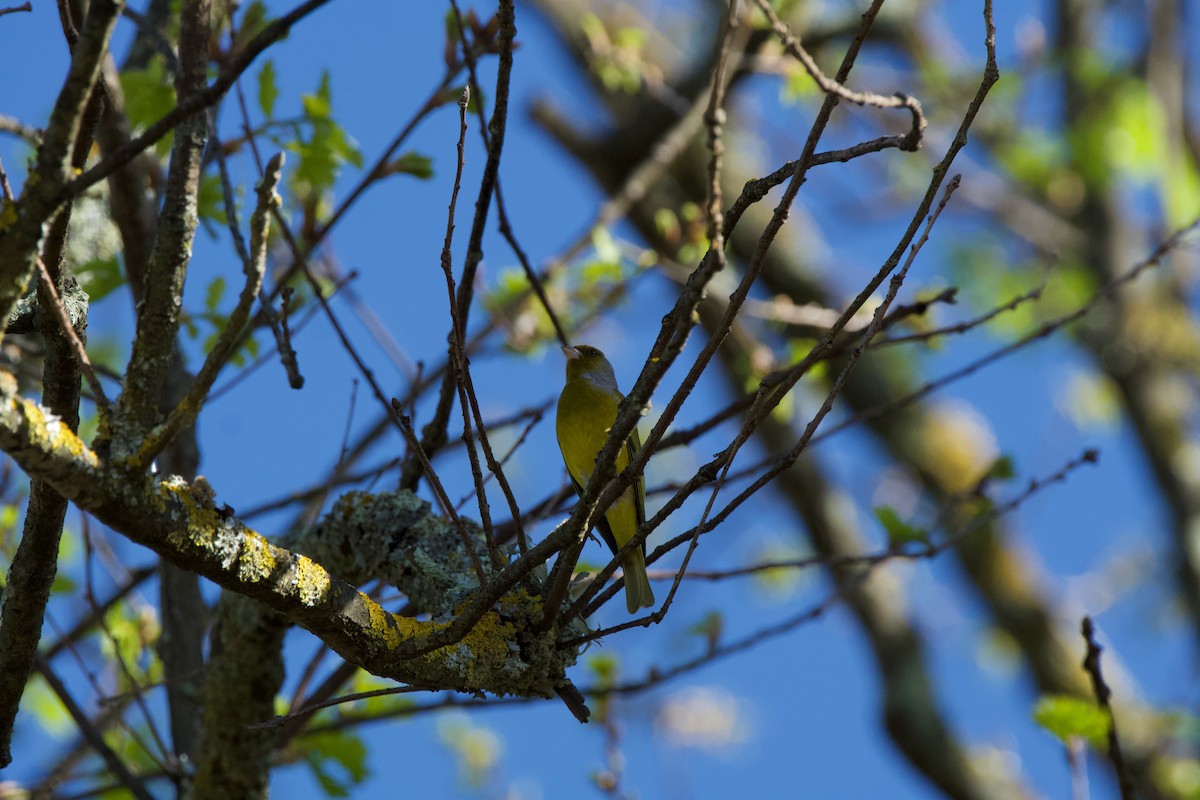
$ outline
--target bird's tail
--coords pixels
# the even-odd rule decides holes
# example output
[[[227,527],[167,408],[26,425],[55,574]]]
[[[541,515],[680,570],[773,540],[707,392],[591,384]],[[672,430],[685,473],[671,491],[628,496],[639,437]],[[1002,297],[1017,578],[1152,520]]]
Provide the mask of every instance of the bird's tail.
[[[644,607],[653,607],[655,603],[654,597],[648,579],[644,556],[639,548],[624,555],[622,559],[622,566],[624,575],[627,609],[632,614]]]

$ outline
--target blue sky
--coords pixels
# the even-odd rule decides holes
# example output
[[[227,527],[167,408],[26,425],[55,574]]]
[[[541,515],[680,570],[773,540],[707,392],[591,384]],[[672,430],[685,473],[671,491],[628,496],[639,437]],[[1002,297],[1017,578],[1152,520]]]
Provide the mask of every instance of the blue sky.
[[[882,730],[879,692],[867,644],[850,615],[840,608],[795,632],[620,703],[625,789],[642,798],[720,798],[749,791],[765,797],[926,798],[930,791],[893,749]],[[1079,428],[1056,410],[1066,377],[1088,367],[1064,342],[1050,340],[941,393],[940,398],[973,406],[1025,479],[1052,472],[1087,447],[1099,447],[1102,461],[1025,504],[1009,522],[1043,567],[1048,593],[1065,601],[1073,616],[1096,611],[1112,657],[1122,660],[1148,699],[1163,704],[1189,704],[1186,645],[1161,607],[1166,594],[1152,583],[1110,608],[1090,605],[1076,578],[1116,558],[1166,546],[1162,517],[1129,431],[1119,425]],[[223,501],[242,509],[318,481],[337,459],[356,375],[326,323],[317,320],[296,342],[307,386],[292,393],[275,363],[258,371],[236,392],[212,404],[201,419],[202,470]],[[443,3],[333,4],[307,19],[272,53],[280,78],[280,116],[286,116],[329,69],[336,115],[370,163],[440,77]],[[434,181],[392,180],[372,189],[331,237],[337,259],[411,358],[435,362],[445,348],[445,285],[438,264],[453,162],[457,115],[450,105],[431,116],[406,147],[434,158]],[[1069,781],[1062,748],[1029,720],[1034,697],[1028,677],[983,656],[985,616],[964,591],[954,566],[945,560],[896,568],[906,578],[911,615],[925,635],[942,707],[966,742],[1003,751],[1026,781],[1051,798],[1066,796]],[[588,108],[587,88],[572,81],[573,69],[528,5],[518,4],[519,42],[502,181],[514,228],[533,261],[540,264],[580,234],[603,199],[588,177],[527,120],[532,99],[550,95],[572,110]],[[492,729],[502,746],[497,775],[486,797],[513,783],[522,798],[589,797],[589,774],[604,765],[604,731],[578,725],[558,702],[475,712],[471,723]],[[712,609],[724,611],[728,636],[737,637],[823,599],[827,582],[809,575],[787,599],[766,598],[743,583],[686,584],[666,625],[615,637],[598,651],[618,655],[628,678],[697,655],[704,643],[686,631]],[[416,797],[469,796],[438,736],[439,715],[365,727],[371,776],[355,797],[394,797],[399,785]],[[38,64],[16,80],[4,79],[0,110],[36,124],[44,120],[66,59],[52,3],[38,1],[34,13],[0,18],[0,46],[11,63]],[[621,385],[629,385],[674,295],[667,282],[651,278],[587,334],[612,357]],[[555,396],[562,372],[556,350],[524,358],[502,355],[477,358],[472,366],[486,416],[499,415]],[[669,744],[654,726],[664,702],[698,688],[736,703],[744,741],[718,752]],[[749,562],[765,542],[795,543],[796,524],[776,498],[765,495],[701,548],[696,566],[713,568]],[[823,225],[829,265],[865,274],[885,258],[912,206],[881,220],[872,236],[851,235],[819,203],[823,175],[800,198]],[[865,531],[882,541],[869,509],[886,462],[861,435],[849,432],[821,446],[816,453],[837,477]],[[549,424],[541,425],[509,472],[520,501],[535,502],[564,478]],[[240,271],[223,238],[198,235],[187,303],[199,305],[209,280],[222,274],[235,286]],[[27,720],[19,729],[13,779],[33,778],[66,745],[32,729]],[[949,280],[948,244],[972,232],[971,225],[946,221],[917,268],[914,288]],[[947,26],[974,69],[981,59],[977,3],[943,3]],[[342,302],[334,303],[383,386],[399,395],[404,378]],[[115,294],[93,310],[93,334],[128,353],[130,303]],[[928,376],[941,375],[998,345],[1000,340],[976,333],[921,361]],[[482,155],[473,129],[459,208],[455,266],[460,266]],[[1039,2],[997,4],[1001,59],[1012,59],[1018,26],[1040,12]],[[273,787],[278,796],[303,796],[317,791],[309,769],[301,765],[278,770]],[[491,281],[516,262],[497,235],[485,240],[484,280]],[[727,396],[715,379],[702,384],[681,421],[698,420]],[[10,138],[0,138],[0,158],[19,188],[25,151]],[[440,470],[457,498],[469,487],[469,474],[451,457]],[[361,429],[378,414],[365,387],[359,387],[352,424]],[[316,644],[307,633],[294,632],[287,647],[294,666],[304,662]],[[399,437],[389,432],[374,447],[380,461],[403,452]],[[148,563],[150,554],[112,538],[127,564]],[[1113,796],[1101,770],[1093,770],[1092,797]],[[254,181],[248,163],[235,160],[234,179],[246,188]],[[255,522],[268,535],[288,517],[276,514]],[[680,531],[700,513],[693,502],[671,530]],[[789,124],[806,131],[807,119],[794,108]],[[649,484],[673,468],[650,465]],[[609,608],[600,620],[618,622],[624,609]],[[344,193],[358,177],[351,172],[338,183]],[[130,26],[124,22],[117,40],[127,42]],[[222,129],[232,130],[232,107]]]

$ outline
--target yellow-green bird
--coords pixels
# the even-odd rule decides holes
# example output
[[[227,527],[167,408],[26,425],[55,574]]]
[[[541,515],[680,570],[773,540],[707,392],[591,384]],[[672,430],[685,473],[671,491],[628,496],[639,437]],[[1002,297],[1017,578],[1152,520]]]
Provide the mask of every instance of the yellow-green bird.
[[[618,406],[623,397],[617,386],[613,367],[599,349],[586,345],[561,348],[566,357],[566,382],[557,404],[556,427],[558,443],[574,487],[581,495],[593,472],[596,459],[616,418]],[[640,475],[635,484],[629,487],[609,508],[596,525],[606,543],[615,554],[632,538],[645,520],[644,501],[644,478]],[[654,597],[647,578],[644,543],[630,550],[621,558],[628,611],[635,614],[639,608],[654,606]],[[617,475],[627,467],[640,447],[640,439],[635,428],[617,457],[615,466]]]

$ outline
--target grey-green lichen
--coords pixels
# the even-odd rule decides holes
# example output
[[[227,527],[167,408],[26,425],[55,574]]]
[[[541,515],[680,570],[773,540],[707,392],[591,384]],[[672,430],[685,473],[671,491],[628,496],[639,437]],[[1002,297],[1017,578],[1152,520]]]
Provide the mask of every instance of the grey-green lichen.
[[[478,580],[461,533],[452,521],[432,513],[429,504],[409,492],[370,494],[352,491],[338,499],[328,515],[302,538],[300,547],[337,574],[354,583],[360,583],[370,578],[382,578],[402,591],[419,608],[436,616],[445,613],[478,588]],[[485,536],[478,525],[464,518],[463,523],[478,559],[488,566]],[[509,548],[500,548],[506,560],[510,554]]]
[[[416,608],[429,613],[438,627],[451,623],[478,587],[478,580],[462,536],[453,522],[432,512],[429,505],[409,492],[370,494],[353,491],[338,499],[328,515],[301,538],[300,547],[333,572],[355,584],[381,577],[402,591]],[[463,690],[547,697],[575,659],[575,652],[558,650],[555,632],[535,632],[543,615],[542,599],[517,586],[497,603],[462,641],[416,659],[429,669],[429,684]],[[403,620],[398,628],[381,619],[371,621],[371,626],[389,646],[408,636]],[[489,564],[483,531],[468,519],[463,521],[470,539],[485,570]],[[511,548],[500,548],[506,560],[511,556]],[[572,628],[569,637],[581,633]]]

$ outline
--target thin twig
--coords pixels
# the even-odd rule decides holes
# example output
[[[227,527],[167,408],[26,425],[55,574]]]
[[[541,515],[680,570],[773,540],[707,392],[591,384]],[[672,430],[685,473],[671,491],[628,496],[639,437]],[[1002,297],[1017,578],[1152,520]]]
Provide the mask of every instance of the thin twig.
[[[479,184],[472,224],[467,243],[462,272],[457,289],[456,302],[460,328],[465,332],[472,304],[478,267],[483,257],[483,239],[505,141],[514,44],[516,33],[514,0],[500,0],[497,13],[498,28],[497,45],[499,58],[495,88],[495,99],[490,123],[491,139]],[[456,386],[456,376],[451,369],[444,374],[433,418],[422,428],[421,445],[427,454],[434,455],[448,440],[447,430]],[[400,484],[405,488],[413,488],[420,477],[410,460],[403,471]]]
[[[38,258],[38,277],[43,289],[52,300],[49,310],[68,342],[93,393],[93,399],[100,417],[100,430],[107,430],[107,424],[111,416],[111,405],[96,374],[79,334],[71,323],[69,317],[44,261]]]
[[[285,296],[281,322],[260,282],[258,292],[260,304],[260,315],[270,328],[276,343],[276,351],[284,368],[291,388],[300,389],[304,384],[304,376],[300,373],[298,363],[287,326],[287,300]],[[227,225],[236,251],[243,262],[245,272],[252,268],[253,259],[242,234],[238,220],[233,184],[228,169],[224,143],[219,141],[217,136],[216,113],[210,115],[211,138],[218,143],[211,149],[215,154],[222,186]],[[245,109],[245,101],[239,82],[236,86],[239,102]],[[211,399],[217,393],[209,393]],[[230,36],[235,35],[231,29]]]
[[[644,441],[642,448],[616,483],[622,489],[631,479],[625,476],[642,470],[651,454],[698,381],[700,376],[731,328],[734,320],[764,264],[766,255],[787,218],[791,206],[805,180],[810,159],[837,103],[836,95],[828,94],[811,127],[800,158],[780,201],[759,237],[757,245],[740,283],[731,295],[722,319]],[[673,314],[683,313],[680,305],[687,298],[690,302],[687,321],[677,321],[676,345],[680,350],[687,332],[693,323],[691,315],[699,296],[693,297],[693,283],[701,289],[715,271],[717,264],[723,264],[723,255],[710,248],[701,264],[689,279]],[[829,347],[833,337],[849,320],[896,265],[905,245],[915,233],[917,222],[913,223],[901,244],[864,290],[858,295],[815,351]],[[863,16],[858,33],[844,57],[837,76],[839,83],[845,82],[873,22],[881,9],[883,0],[876,0]],[[675,510],[692,491],[716,477],[719,464],[712,461],[654,517],[660,521]],[[658,372],[664,359],[668,365],[674,358],[652,352],[652,360],[644,369],[638,383],[651,371]],[[741,212],[734,213],[737,203],[722,225],[722,236],[728,236]],[[594,587],[581,595],[572,607],[572,614],[580,611],[595,592]],[[629,544],[640,544],[654,527],[644,524]],[[920,210],[919,220],[931,204],[936,185],[927,194]],[[781,398],[791,385],[785,385],[776,396]],[[665,334],[661,333],[655,351],[662,346]],[[614,567],[611,563],[601,574],[611,574]],[[761,395],[767,389],[765,382],[759,389]]]
[[[562,325],[550,302],[542,281],[534,270],[528,257],[516,238],[508,216],[502,193],[500,177],[497,175],[495,183],[495,196],[497,212],[498,229],[509,245],[521,266],[531,287],[548,317],[562,346],[570,346]],[[456,0],[450,0],[452,10],[455,16],[460,43],[470,78],[470,85],[478,86],[477,60],[467,36],[468,27],[464,22],[463,16]],[[491,145],[482,103],[476,103],[476,111],[480,121],[479,131],[485,150],[490,150]],[[524,546],[522,533],[521,540],[523,550]]]
[[[31,2],[27,1],[21,5],[12,7],[0,8],[0,16],[18,12],[32,12],[32,7]]]
[[[937,207],[928,219],[921,237],[912,246],[908,256],[901,268],[890,280],[888,292],[877,308],[860,344],[856,346],[831,387],[819,409],[807,425],[801,438],[784,459],[744,491],[739,497],[747,497],[756,492],[784,470],[792,466],[807,447],[820,424],[832,409],[834,400],[839,396],[850,374],[880,328],[916,257],[926,242],[934,225],[960,183],[960,176],[956,175],[949,182]],[[673,584],[671,594],[677,590],[711,508],[737,453],[748,440],[758,425],[780,403],[790,386],[780,386],[773,394],[761,390],[754,407],[733,442],[716,460],[721,466],[721,474],[714,487],[700,523],[696,528],[679,571],[679,576]],[[665,607],[645,618],[642,624],[661,621]]]
[[[466,110],[470,101],[470,86],[464,88],[458,102],[459,116],[459,134],[457,142],[456,170],[447,212],[447,222],[440,262],[445,279],[449,303],[448,307],[451,323],[449,350],[451,371],[458,393],[463,425],[462,439],[466,450],[476,493],[477,503],[492,567],[496,568],[503,560],[496,544],[490,512],[472,426],[471,412],[472,404],[468,396],[469,366],[464,347],[465,332],[456,298],[452,253],[455,214],[465,160]]]
[[[1081,625],[1081,632],[1086,644],[1086,652],[1082,665],[1091,680],[1094,695],[1098,704],[1105,713],[1109,722],[1107,731],[1108,753],[1117,776],[1122,800],[1136,800],[1135,785],[1122,751],[1115,718],[1110,702],[1112,692],[1102,676],[1101,660],[1102,646],[1096,641],[1094,624],[1090,616],[1084,616]]]
[[[131,772],[127,766],[105,741],[100,731],[93,726],[91,721],[71,695],[64,682],[60,679],[44,656],[38,654],[37,659],[37,667],[42,676],[75,722],[83,737],[102,760],[114,778],[138,800],[151,800],[151,796],[142,785],[141,780]]]
[[[410,686],[403,686],[374,690],[336,697],[320,702],[305,706],[294,712],[284,715],[278,716],[271,720],[245,726],[249,729],[254,730],[272,729],[280,727],[297,718],[310,715],[314,712],[337,705],[378,697],[389,696],[424,691],[429,691],[422,687]]]
[[[157,754],[150,750],[137,734],[131,731],[132,737],[142,748],[150,759],[163,771],[175,775],[179,774],[179,764],[172,751],[166,744],[148,707],[143,687],[127,663],[117,639],[109,627],[104,614],[100,613],[94,590],[92,567],[93,558],[92,535],[88,514],[81,512],[82,529],[81,534],[85,549],[84,591],[85,601],[94,615],[100,629],[112,648],[113,658],[129,683],[134,702],[141,712],[151,736],[158,750]]]
[[[393,397],[392,409],[412,452],[422,467],[431,487],[447,513],[453,520],[463,540],[464,547],[471,561],[481,587],[486,583],[486,576],[469,536],[459,516],[451,504],[439,479],[434,471],[414,430],[408,417],[402,413],[402,403]]]
[[[875,346],[893,345],[921,341],[927,341],[944,336],[955,334],[962,334],[984,325],[1002,314],[1014,311],[1029,302],[1040,300],[1049,279],[1050,271],[1048,267],[1043,273],[1041,281],[1030,290],[1015,297],[1006,303],[993,308],[983,314],[968,320],[934,329],[901,336],[888,337],[880,340]]]
[[[269,24],[223,67],[216,80],[201,91],[183,98],[175,107],[149,126],[139,135],[117,149],[66,186],[64,199],[78,195],[105,178],[161,139],[187,118],[219,101],[238,78],[266,48],[285,37],[295,23],[331,0],[308,0]]]
[[[766,0],[754,0],[767,19],[789,54],[796,58],[821,89],[825,93],[848,101],[860,106],[870,106],[882,109],[907,108],[913,116],[913,126],[906,143],[901,149],[915,151],[919,146],[922,133],[926,125],[920,102],[916,98],[898,93],[890,97],[868,92],[858,92],[848,89],[842,80],[831,79],[824,75],[814,60]]]
[[[245,282],[237,303],[203,365],[184,396],[171,412],[164,423],[150,432],[138,450],[138,466],[145,466],[167,445],[177,432],[187,427],[196,419],[215,380],[232,355],[239,338],[249,319],[251,308],[259,292],[265,270],[271,214],[277,209],[280,201],[275,191],[281,179],[284,156],[282,152],[272,158],[263,177],[257,186],[258,202],[250,221],[250,238],[249,257],[243,264]]]

